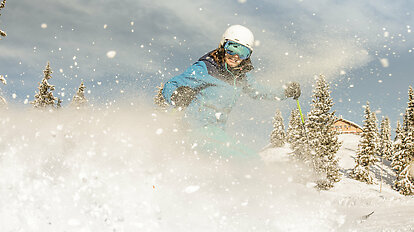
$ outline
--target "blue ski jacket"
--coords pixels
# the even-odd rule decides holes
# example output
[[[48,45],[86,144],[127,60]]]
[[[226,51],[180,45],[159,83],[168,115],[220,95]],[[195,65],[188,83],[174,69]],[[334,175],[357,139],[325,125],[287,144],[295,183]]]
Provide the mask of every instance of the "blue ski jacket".
[[[185,86],[190,88],[195,91],[195,96],[189,105],[184,109],[185,121],[195,127],[215,126],[224,129],[229,114],[239,98],[244,94],[256,99],[280,100],[285,98],[283,89],[276,91],[259,85],[249,73],[243,72],[233,72],[228,68],[226,64],[220,64],[216,62],[212,56],[208,53],[202,57],[196,62],[181,74],[172,78],[164,84],[162,92],[164,99],[171,105],[175,104],[171,101],[171,97],[177,90],[177,88]],[[250,71],[252,68],[246,70]]]

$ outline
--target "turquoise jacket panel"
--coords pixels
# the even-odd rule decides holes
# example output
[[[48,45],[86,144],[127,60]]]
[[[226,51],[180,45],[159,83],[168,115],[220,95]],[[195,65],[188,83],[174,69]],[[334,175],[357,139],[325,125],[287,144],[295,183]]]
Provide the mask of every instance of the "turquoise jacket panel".
[[[172,106],[171,97],[178,87],[185,86],[192,88],[197,93],[195,98],[191,102],[188,107],[184,109],[185,121],[195,127],[214,126],[224,128],[231,111],[242,94],[246,94],[255,99],[280,100],[285,98],[284,93],[282,88],[278,91],[267,88],[258,84],[253,77],[243,72],[232,73],[226,66],[218,64],[207,54],[200,59],[181,74],[172,78],[165,83],[162,94],[165,100]]]

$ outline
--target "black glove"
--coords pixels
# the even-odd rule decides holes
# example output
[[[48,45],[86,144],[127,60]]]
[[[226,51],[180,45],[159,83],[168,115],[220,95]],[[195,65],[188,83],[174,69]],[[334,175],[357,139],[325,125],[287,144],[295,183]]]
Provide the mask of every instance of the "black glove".
[[[296,82],[290,82],[285,90],[285,96],[289,98],[290,97],[294,97],[292,98],[296,100],[300,97],[301,93],[300,84]]]
[[[178,87],[174,92],[171,97],[171,102],[177,107],[187,107],[191,102],[194,98],[196,94],[196,90],[195,92],[192,88],[185,86],[180,86],[182,87]]]

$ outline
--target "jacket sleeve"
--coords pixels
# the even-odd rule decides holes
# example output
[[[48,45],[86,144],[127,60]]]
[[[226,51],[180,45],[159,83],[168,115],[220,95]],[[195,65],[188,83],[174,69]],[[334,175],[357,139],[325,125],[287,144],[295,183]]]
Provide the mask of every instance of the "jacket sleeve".
[[[281,86],[280,89],[274,89],[266,87],[260,84],[251,76],[247,74],[247,82],[245,86],[243,88],[243,92],[251,97],[251,98],[261,100],[265,99],[266,100],[276,100],[278,101],[286,99],[286,97],[284,93],[284,90]]]
[[[196,91],[206,84],[203,77],[209,73],[203,61],[198,61],[191,66],[185,71],[181,74],[172,78],[166,82],[163,88],[162,94],[164,98],[168,103],[172,105],[171,97],[176,90],[180,87],[189,87]]]

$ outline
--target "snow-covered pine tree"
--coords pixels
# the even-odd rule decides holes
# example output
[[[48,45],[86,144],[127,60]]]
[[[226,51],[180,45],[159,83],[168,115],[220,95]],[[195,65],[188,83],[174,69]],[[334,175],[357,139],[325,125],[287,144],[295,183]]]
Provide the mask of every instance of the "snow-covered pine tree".
[[[402,127],[400,121],[397,121],[396,129],[395,133],[394,142],[399,138],[401,139]]]
[[[397,178],[394,184],[394,188],[402,194],[409,195],[414,193],[414,178],[409,175],[409,170],[413,164],[414,160],[414,99],[414,95],[412,87],[410,85],[408,94],[409,98],[408,104],[404,118],[403,127],[400,134],[397,136],[397,140],[395,144],[395,151],[393,159],[391,164],[397,175]]]
[[[290,145],[290,147],[293,151],[293,158],[297,160],[303,161],[305,163],[309,164],[311,159],[311,154],[310,147],[308,143],[305,128],[301,121],[300,114],[298,109],[293,109],[291,112],[287,132],[287,141]]]
[[[386,117],[382,119],[380,126],[380,145],[379,147],[380,151],[380,155],[382,159],[384,159],[391,160],[392,158],[393,144],[391,138],[391,129],[390,122],[388,117]]]
[[[5,6],[6,0],[3,0],[0,4],[0,12]],[[7,35],[5,32],[0,29],[0,39],[1,41],[1,37],[6,37]],[[1,12],[0,15],[1,17]]]
[[[40,109],[48,107],[53,108],[59,108],[59,106],[61,102],[58,98],[53,96],[53,92],[52,92],[55,88],[55,86],[48,83],[48,80],[52,78],[51,73],[52,75],[52,71],[50,67],[50,63],[48,62],[47,66],[43,72],[44,76],[41,83],[39,83],[39,92],[36,92],[34,101],[30,103],[33,104],[34,108],[40,108]]]
[[[405,115],[407,119],[405,121],[403,125],[403,129],[406,133],[410,128],[414,127],[414,92],[412,86],[409,86],[408,97],[408,105],[406,111],[406,115]]]
[[[401,151],[402,151],[404,147],[404,143],[403,145],[402,142],[404,136],[404,132],[399,121],[397,121],[396,135],[394,140],[393,147],[393,152],[391,162],[391,166],[392,168],[396,173],[397,176],[402,170],[403,165],[402,164],[400,158]]]
[[[281,110],[277,110],[274,116],[273,121],[273,130],[270,137],[270,140],[272,147],[281,147],[285,144],[286,140],[286,134],[284,126],[284,122],[283,117],[280,111]]]
[[[402,132],[401,139],[396,144],[396,152],[393,159],[392,166],[396,172],[397,176],[396,180],[394,184],[394,188],[402,194],[406,195],[410,195],[414,193],[414,178],[409,175],[409,171],[414,160],[414,138],[413,140],[414,132],[414,128],[412,127],[407,130]]]
[[[330,95],[329,85],[322,74],[317,79],[314,89],[311,110],[308,115],[308,119],[306,125],[312,150],[312,162],[316,172],[319,176],[320,180],[317,180],[317,188],[324,190],[331,189],[334,185],[334,183],[340,181],[341,175],[339,169],[338,161],[336,154],[342,144],[338,140],[338,133],[332,129],[335,119],[335,111],[331,112],[333,104],[333,100]]]
[[[1,95],[0,97],[0,104],[4,105],[8,103],[6,101]],[[5,6],[6,0],[3,0],[0,4],[0,12]],[[3,31],[0,28],[0,41],[2,36],[3,37],[7,36],[7,34]],[[5,80],[3,76],[0,75],[0,78],[2,78],[1,81],[4,81],[2,80],[6,81]],[[3,82],[3,84],[7,84],[4,82]],[[1,17],[1,12],[0,15]]]
[[[397,176],[402,172],[406,165],[408,157],[406,153],[407,153],[406,145],[408,145],[405,143],[407,132],[408,132],[407,127],[404,126],[408,124],[407,119],[408,121],[408,116],[407,118],[408,112],[406,108],[406,112],[403,117],[403,123],[403,127],[400,128],[400,130],[396,131],[396,139],[394,143],[394,151],[393,158],[391,162],[391,166],[396,173]]]
[[[7,83],[7,82],[3,75],[0,75],[0,80],[5,86]]]
[[[301,125],[300,124],[300,119],[299,110],[297,109],[293,109],[290,114],[287,131],[287,142],[290,143],[294,142],[299,136],[296,135],[299,133],[296,133]]]
[[[356,165],[352,171],[351,175],[354,179],[371,184],[373,183],[373,177],[371,172],[370,174],[370,166],[379,161],[377,156],[379,153],[379,136],[375,114],[371,112],[368,101],[365,107],[365,118],[364,122],[363,131],[361,135],[361,139],[359,144],[356,156]]]
[[[0,107],[3,107],[7,105],[7,102],[3,96],[0,96]],[[3,77],[5,76],[0,75],[0,80],[5,86],[7,83],[7,82],[5,78]]]
[[[154,98],[154,102],[157,107],[162,110],[165,110],[168,105],[165,100],[162,94],[163,89],[163,85],[161,82],[160,86],[157,86],[157,93]]]
[[[77,91],[72,100],[71,105],[75,107],[78,109],[82,108],[86,106],[88,101],[84,95],[85,88],[86,88],[83,82],[84,81],[82,81]]]
[[[404,195],[410,195],[414,194],[414,177],[411,176],[409,172],[410,168],[411,168],[410,165],[407,165],[397,177],[397,178],[394,184],[394,188],[399,192]]]

